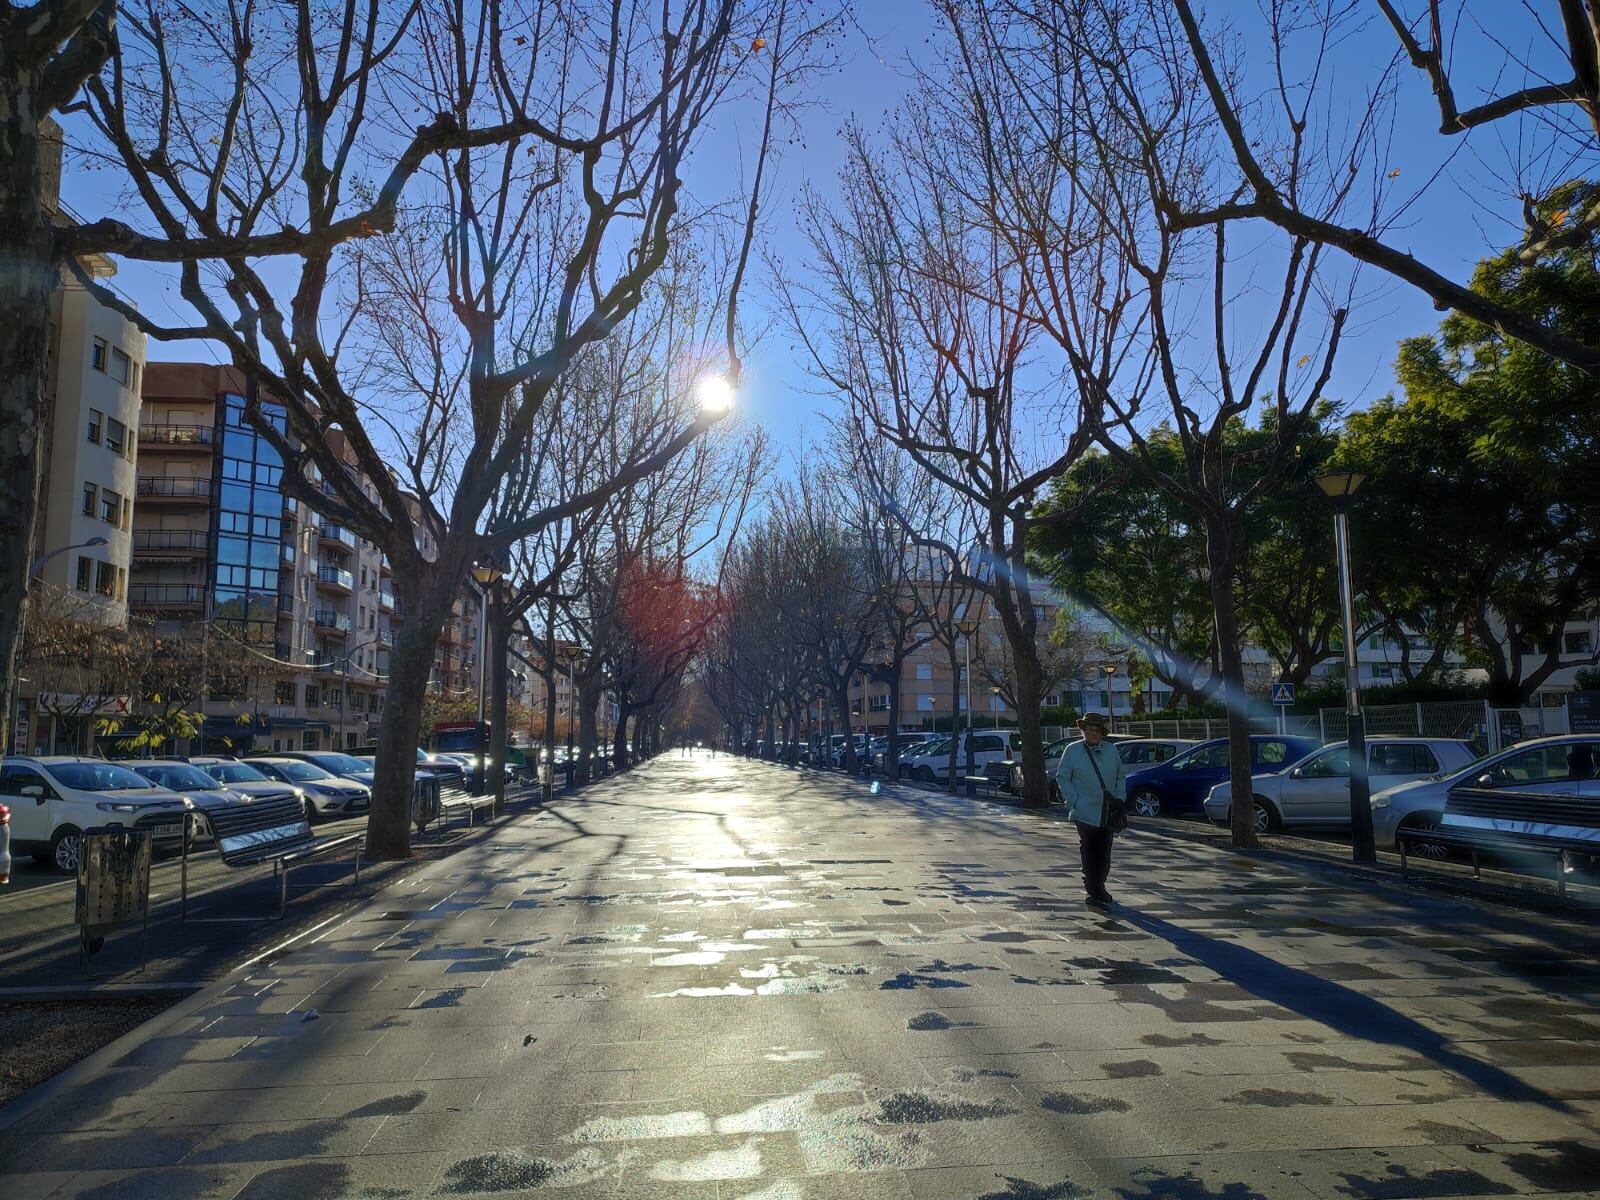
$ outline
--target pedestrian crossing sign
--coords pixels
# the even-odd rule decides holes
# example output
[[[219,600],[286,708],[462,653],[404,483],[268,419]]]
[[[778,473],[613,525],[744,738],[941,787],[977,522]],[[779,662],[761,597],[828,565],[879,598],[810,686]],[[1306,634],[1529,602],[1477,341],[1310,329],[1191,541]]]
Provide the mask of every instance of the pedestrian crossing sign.
[[[1290,682],[1276,682],[1271,685],[1271,697],[1273,705],[1293,705],[1295,701],[1295,685]]]

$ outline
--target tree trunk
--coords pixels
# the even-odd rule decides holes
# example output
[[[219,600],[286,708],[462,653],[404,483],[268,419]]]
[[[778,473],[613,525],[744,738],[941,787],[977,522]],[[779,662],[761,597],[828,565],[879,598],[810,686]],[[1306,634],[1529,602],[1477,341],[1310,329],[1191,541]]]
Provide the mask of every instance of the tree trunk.
[[[956,788],[958,765],[959,734],[961,729],[961,702],[963,693],[962,684],[961,660],[955,648],[954,640],[952,639],[949,655],[949,662],[953,681],[951,697],[951,740],[949,746],[946,790],[953,794]]]
[[[631,705],[625,702],[619,702],[617,723],[614,735],[612,748],[614,769],[621,770],[629,765],[627,730],[633,711]]]
[[[43,419],[48,370],[51,294],[58,281],[43,204],[43,142],[32,101],[33,87],[6,70],[0,88],[0,189],[0,365],[0,511],[0,635],[0,667],[4,705],[0,715],[0,751],[10,751],[20,624],[33,560],[36,511],[42,468]],[[76,429],[63,432],[68,437],[82,436]]]
[[[599,745],[597,715],[600,693],[596,675],[578,675],[576,683],[569,694],[569,730],[574,714],[572,710],[576,706],[578,721],[578,760],[572,777],[576,783],[585,784],[590,782],[592,767]]]
[[[424,740],[422,726],[423,704],[439,635],[449,606],[449,598],[424,597],[422,603],[403,595],[406,617],[390,655],[389,675],[366,839],[366,855],[377,862],[410,858],[411,799],[416,767],[416,749]]]
[[[487,669],[490,692],[489,717],[491,736],[491,778],[494,782],[494,804],[492,812],[495,817],[503,815],[505,808],[505,772],[508,713],[508,677],[506,648],[511,620],[497,589],[491,592],[488,608],[488,628],[484,634],[483,653],[488,660],[480,663],[480,671]]]
[[[1207,557],[1210,577],[1209,583],[1222,679],[1221,685],[1227,714],[1229,744],[1230,828],[1234,847],[1255,849],[1259,844],[1254,825],[1254,801],[1248,701],[1243,674],[1242,651],[1239,642],[1234,578],[1237,549],[1236,533],[1222,521],[1207,520]]]
[[[1049,788],[1042,736],[1041,704],[1042,694],[1042,672],[1031,636],[1025,636],[1022,645],[1014,643],[1011,648],[1016,683],[1018,726],[1021,743],[1023,775],[1023,807],[1031,809],[1043,809],[1049,804]]]
[[[897,654],[892,663],[890,678],[888,682],[889,692],[888,700],[889,716],[885,754],[885,768],[887,777],[892,780],[898,778],[899,749],[900,737],[898,728],[901,690],[901,674],[904,662],[904,655]]]

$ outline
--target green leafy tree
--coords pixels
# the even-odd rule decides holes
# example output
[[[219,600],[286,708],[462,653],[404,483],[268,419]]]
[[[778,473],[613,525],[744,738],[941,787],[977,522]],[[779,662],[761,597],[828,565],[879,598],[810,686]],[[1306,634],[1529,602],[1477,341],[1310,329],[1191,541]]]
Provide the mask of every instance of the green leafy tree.
[[[1351,417],[1340,456],[1372,475],[1355,511],[1356,533],[1376,602],[1441,647],[1463,629],[1471,656],[1489,671],[1491,700],[1505,705],[1525,702],[1555,671],[1596,662],[1596,654],[1564,655],[1561,636],[1564,625],[1600,600],[1600,384],[1599,380],[1477,321],[1455,313],[1443,321],[1438,335],[1402,342],[1396,369],[1407,398],[1386,401]],[[1479,265],[1472,286],[1503,305],[1575,334],[1600,327],[1600,252],[1588,242],[1551,249],[1531,262],[1515,247]],[[1600,201],[1600,185],[1576,181],[1556,189],[1541,208],[1540,219],[1557,223],[1564,212]]]

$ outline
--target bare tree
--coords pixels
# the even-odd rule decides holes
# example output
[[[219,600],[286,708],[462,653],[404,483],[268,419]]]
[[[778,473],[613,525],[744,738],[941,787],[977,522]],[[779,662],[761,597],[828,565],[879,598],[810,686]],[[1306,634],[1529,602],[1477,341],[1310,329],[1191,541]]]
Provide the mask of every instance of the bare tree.
[[[1066,252],[1027,256],[1029,319],[1063,351],[1078,390],[1096,414],[1095,435],[1104,451],[1128,471],[1157,485],[1193,512],[1204,531],[1208,584],[1230,733],[1234,844],[1254,845],[1249,712],[1238,604],[1246,518],[1298,467],[1301,435],[1314,426],[1337,353],[1353,280],[1327,269],[1320,244],[1303,235],[1289,235],[1279,246],[1233,251],[1227,221],[1201,227],[1174,221],[1172,212],[1211,206],[1215,186],[1206,167],[1216,153],[1219,129],[1194,70],[1180,51],[1182,32],[1168,7],[1157,0],[1039,0],[959,22],[974,85],[985,96],[986,143],[998,147],[1002,199],[989,214],[1010,246],[1065,247]],[[1317,92],[1281,82],[1273,98],[1291,127],[1304,130]],[[1284,178],[1299,182],[1321,150],[1297,135],[1285,152]],[[1363,175],[1355,162],[1325,203],[1334,209],[1349,199]],[[1167,435],[1160,422],[1169,423],[1182,451],[1173,464],[1153,444]],[[1256,414],[1261,434],[1242,449],[1233,433]]]
[[[1437,192],[1445,182],[1370,202],[1346,191],[1337,176],[1346,163],[1371,156],[1387,114],[1358,115],[1347,133],[1338,127],[1350,118],[1331,104],[1308,114],[1273,103],[1256,104],[1247,89],[1249,76],[1220,65],[1215,47],[1230,43],[1236,24],[1217,18],[1203,26],[1190,0],[1173,0],[1183,43],[1195,66],[1194,85],[1216,114],[1226,141],[1219,149],[1234,160],[1240,174],[1213,204],[1186,204],[1171,196],[1170,218],[1177,226],[1201,226],[1245,220],[1267,221],[1298,240],[1335,248],[1422,291],[1441,309],[1453,309],[1592,375],[1600,374],[1600,336],[1582,340],[1450,278],[1395,243],[1391,224],[1409,208],[1454,203]],[[1551,187],[1567,180],[1573,158],[1593,158],[1600,129],[1600,21],[1593,0],[1557,0],[1558,30],[1527,5],[1498,12],[1479,34],[1457,27],[1471,18],[1447,19],[1442,0],[1375,0],[1409,63],[1431,90],[1442,137],[1464,137],[1477,129],[1493,129],[1507,201],[1519,205],[1526,262],[1551,249],[1592,244],[1600,230],[1600,205],[1544,218],[1538,202]],[[1410,115],[1429,102],[1395,89],[1383,65],[1375,73],[1369,61],[1341,61],[1338,85],[1330,55],[1341,43],[1362,44],[1347,36],[1365,15],[1343,0],[1322,0],[1310,5],[1284,0],[1261,5],[1262,34],[1274,57],[1266,73],[1279,79],[1307,79],[1306,101],[1322,101],[1322,91],[1347,90],[1346,72],[1372,77],[1367,99],[1376,109],[1396,105]],[[1292,152],[1307,137],[1307,115],[1322,120],[1310,135],[1347,136],[1348,148],[1312,164]],[[1467,84],[1475,100],[1459,101],[1456,54],[1487,63],[1483,77]],[[1307,170],[1323,172],[1321,188],[1308,188]],[[1549,53],[1524,56],[1521,47],[1549,47]],[[1308,54],[1318,66],[1308,73],[1303,66]],[[1524,82],[1501,90],[1508,78]]]
[[[757,0],[692,0],[663,4],[496,0],[470,7],[419,0],[400,8],[309,0],[268,8],[233,0],[223,21],[173,20],[155,3],[125,19],[104,77],[90,77],[84,102],[89,148],[116,163],[155,233],[107,219],[55,232],[59,260],[95,250],[160,261],[214,257],[216,272],[187,261],[177,270],[181,296],[197,316],[190,327],[158,326],[86,278],[85,286],[158,338],[208,337],[287,405],[288,433],[257,424],[285,458],[284,490],[384,548],[409,618],[394,647],[368,844],[377,857],[404,857],[421,698],[438,631],[472,561],[591,507],[666,463],[709,428],[708,416],[652,431],[633,445],[620,470],[556,505],[532,509],[491,531],[480,527],[490,501],[576,357],[633,318],[673,245],[691,235],[684,176],[694,146],[734,89],[770,6]],[[434,536],[433,554],[424,554],[411,506]],[[342,432],[354,470],[328,444],[332,430]]]

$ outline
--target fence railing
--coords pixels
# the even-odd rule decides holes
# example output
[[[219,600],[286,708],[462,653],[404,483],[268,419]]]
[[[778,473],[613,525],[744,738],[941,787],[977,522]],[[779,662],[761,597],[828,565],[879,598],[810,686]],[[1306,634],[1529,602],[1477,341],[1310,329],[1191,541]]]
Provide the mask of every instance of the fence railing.
[[[133,548],[138,551],[206,551],[208,536],[206,530],[190,529],[135,529],[133,533]]]
[[[208,499],[212,492],[210,478],[196,478],[153,476],[142,476],[137,479],[137,496]]]

